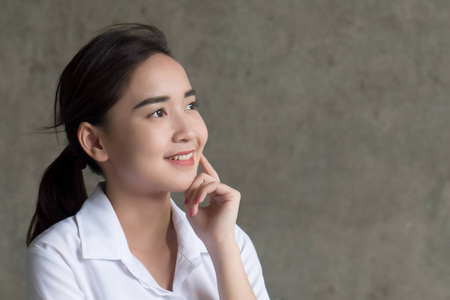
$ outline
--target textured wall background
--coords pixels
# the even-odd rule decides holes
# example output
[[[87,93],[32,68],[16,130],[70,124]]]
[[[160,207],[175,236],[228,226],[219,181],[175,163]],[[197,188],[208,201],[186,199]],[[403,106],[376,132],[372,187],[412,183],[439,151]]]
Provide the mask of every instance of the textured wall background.
[[[450,299],[450,163],[448,159],[450,142],[450,4],[446,1],[433,0],[273,1],[171,1],[125,0],[110,1],[2,0],[0,14],[0,202],[0,299],[24,299],[24,238],[35,200],[39,178],[46,167],[64,148],[64,138],[59,144],[53,135],[34,133],[36,128],[49,123],[57,79],[64,66],[97,29],[116,22],[143,22],[157,25],[167,34],[176,58],[185,66],[201,102],[201,111],[211,133],[206,152],[224,181],[242,192],[243,199],[239,223],[251,236],[260,255],[269,292],[274,299]],[[90,187],[97,180],[89,177]]]

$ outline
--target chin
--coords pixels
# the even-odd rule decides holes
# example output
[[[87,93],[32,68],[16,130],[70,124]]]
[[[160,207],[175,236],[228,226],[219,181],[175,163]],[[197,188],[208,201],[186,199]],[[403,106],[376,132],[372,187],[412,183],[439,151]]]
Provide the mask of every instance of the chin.
[[[177,183],[172,185],[170,192],[176,192],[176,193],[180,192],[182,193],[186,191],[191,185],[196,176],[195,175],[193,176],[183,176],[182,178],[178,178]]]
[[[173,193],[183,193],[187,191],[190,186],[190,183],[189,185],[181,186],[179,186],[172,188],[170,192]]]

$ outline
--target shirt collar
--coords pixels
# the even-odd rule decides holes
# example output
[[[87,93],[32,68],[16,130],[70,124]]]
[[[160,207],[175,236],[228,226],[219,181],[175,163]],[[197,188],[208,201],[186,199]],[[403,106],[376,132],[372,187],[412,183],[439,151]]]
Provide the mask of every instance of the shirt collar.
[[[124,251],[127,247],[127,243],[125,235],[115,212],[109,200],[103,190],[104,184],[100,182],[96,187],[91,195],[85,202],[80,210],[76,215],[81,243],[81,249],[83,258],[88,259],[105,259],[118,260],[123,258]]]
[[[175,228],[177,232],[178,244],[178,252],[182,255],[196,267],[200,264],[201,260],[200,253],[208,253],[206,248],[203,242],[198,238],[186,217],[185,211],[182,211],[171,199],[172,216],[172,220]]]
[[[132,254],[129,249],[125,235],[115,212],[109,200],[103,190],[105,183],[99,183],[96,187],[91,195],[85,202],[80,210],[75,216],[77,221],[81,243],[82,258],[89,259],[122,260],[129,260]],[[171,200],[172,219],[177,232],[178,242],[178,251],[189,261],[196,267],[201,263],[200,253],[207,253],[206,248],[201,240],[199,239],[190,225],[183,211]]]

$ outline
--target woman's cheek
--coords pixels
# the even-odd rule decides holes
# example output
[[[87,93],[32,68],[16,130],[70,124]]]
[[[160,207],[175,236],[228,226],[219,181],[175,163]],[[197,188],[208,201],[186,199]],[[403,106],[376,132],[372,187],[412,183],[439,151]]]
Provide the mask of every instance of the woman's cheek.
[[[203,120],[202,118],[200,121],[199,127],[201,131],[200,133],[201,139],[201,146],[204,147],[208,139],[208,131],[206,125]]]

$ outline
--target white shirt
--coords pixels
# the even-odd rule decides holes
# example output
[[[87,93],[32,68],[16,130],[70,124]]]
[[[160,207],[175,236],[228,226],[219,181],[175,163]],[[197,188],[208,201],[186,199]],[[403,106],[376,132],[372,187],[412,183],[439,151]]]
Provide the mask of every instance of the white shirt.
[[[131,253],[123,230],[112,206],[99,184],[77,214],[56,224],[37,237],[27,250],[27,289],[28,299],[55,299],[59,300],[82,299],[106,299],[110,300],[121,299],[219,299],[215,271],[210,257],[202,241],[196,236],[183,211],[171,201],[172,218],[178,239],[178,251],[172,292],[160,287],[142,263]],[[249,280],[258,299],[269,299],[265,286],[260,263],[251,239],[236,225],[235,236],[240,249],[242,261]]]

